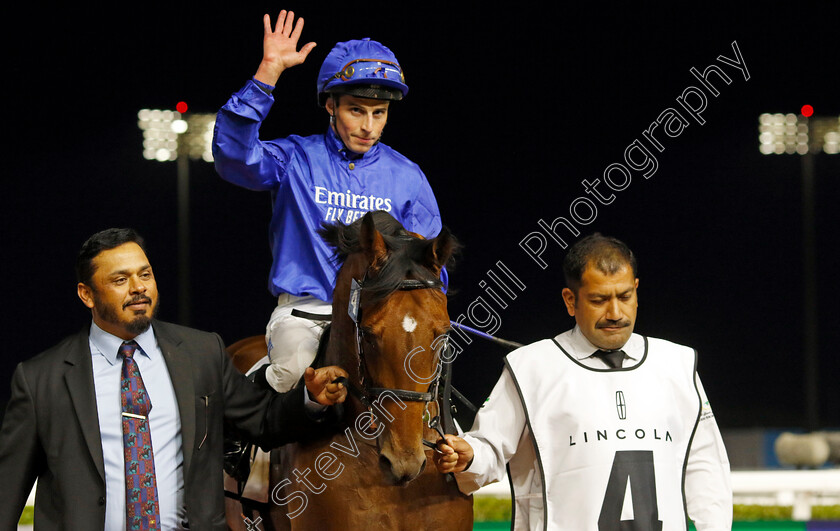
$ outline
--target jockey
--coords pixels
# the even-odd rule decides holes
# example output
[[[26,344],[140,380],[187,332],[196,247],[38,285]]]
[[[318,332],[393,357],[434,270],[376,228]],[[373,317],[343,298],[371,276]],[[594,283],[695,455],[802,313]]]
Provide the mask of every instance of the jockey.
[[[393,52],[378,42],[368,39],[337,43],[323,62],[317,79],[318,103],[329,113],[329,125],[324,133],[305,137],[296,135],[268,141],[259,139],[259,129],[274,101],[272,93],[283,70],[302,63],[316,44],[311,42],[296,50],[304,19],[294,20],[294,13],[283,10],[273,31],[269,15],[264,16],[263,58],[254,77],[219,110],[212,147],[216,169],[222,178],[245,189],[271,191],[274,206],[269,231],[273,259],[267,287],[279,301],[266,328],[269,367],[265,378],[276,391],[284,391],[295,385],[315,356],[324,321],[292,315],[293,308],[311,314],[330,314],[337,264],[330,249],[316,232],[323,223],[355,221],[368,211],[386,210],[408,229],[429,238],[436,236],[442,227],[436,199],[422,170],[414,163],[380,141],[391,102],[401,100],[408,92],[403,72]]]

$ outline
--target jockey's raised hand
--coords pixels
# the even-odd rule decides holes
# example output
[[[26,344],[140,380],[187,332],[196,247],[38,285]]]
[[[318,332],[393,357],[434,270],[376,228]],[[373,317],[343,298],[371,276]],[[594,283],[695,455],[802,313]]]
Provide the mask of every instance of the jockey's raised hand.
[[[455,473],[463,471],[471,464],[474,454],[472,447],[463,439],[455,435],[447,434],[445,439],[440,439],[437,444],[438,449],[443,453],[434,452],[433,459],[438,471],[444,474],[452,472]]]
[[[285,69],[303,63],[310,52],[317,44],[313,42],[306,43],[298,52],[297,47],[304,23],[303,18],[299,18],[294,24],[294,12],[283,10],[279,13],[275,28],[272,31],[270,15],[264,14],[263,58],[254,77],[259,81],[271,85],[276,85],[279,77]]]
[[[347,388],[341,383],[333,383],[335,379],[342,377],[346,378],[348,375],[344,369],[336,366],[330,366],[317,369],[307,368],[304,374],[305,384],[312,398],[320,404],[328,406],[344,402],[347,394]]]

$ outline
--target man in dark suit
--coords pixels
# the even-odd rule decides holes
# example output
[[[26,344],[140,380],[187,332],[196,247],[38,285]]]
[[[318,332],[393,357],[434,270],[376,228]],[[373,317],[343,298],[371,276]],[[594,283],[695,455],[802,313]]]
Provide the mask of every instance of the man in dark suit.
[[[38,480],[35,503],[35,529],[225,529],[222,465],[223,422],[227,421],[263,447],[274,447],[302,437],[335,412],[329,406],[344,401],[347,389],[332,381],[347,374],[339,368],[308,369],[303,384],[283,395],[258,388],[234,369],[218,336],[153,319],[159,300],[154,276],[140,238],[132,229],[109,229],[96,234],[84,244],[77,260],[78,296],[92,312],[91,325],[34,358],[19,364],[13,376],[11,397],[0,433],[0,480],[4,490],[0,504],[0,529],[14,529],[34,481]],[[127,455],[129,446],[145,434],[147,445],[143,453],[151,473],[139,481],[153,493],[137,506],[145,518],[131,517],[140,489],[126,488],[138,467]],[[126,407],[126,401],[151,402],[150,409],[140,414]],[[139,396],[128,390],[130,377],[140,381]],[[141,429],[125,428],[131,421]]]

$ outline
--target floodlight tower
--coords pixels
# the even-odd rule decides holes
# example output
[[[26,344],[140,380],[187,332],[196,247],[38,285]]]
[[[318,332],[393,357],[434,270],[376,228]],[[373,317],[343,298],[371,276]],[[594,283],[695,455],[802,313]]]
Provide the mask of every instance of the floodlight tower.
[[[190,325],[190,307],[189,196],[189,159],[213,162],[211,146],[215,118],[214,114],[187,113],[187,105],[183,102],[179,102],[175,111],[145,109],[138,111],[138,126],[143,132],[143,157],[148,160],[163,162],[176,161],[178,214],[177,218],[178,250],[178,319],[180,324]]]
[[[813,117],[813,107],[807,105],[802,107],[802,114],[761,114],[759,118],[759,151],[763,154],[797,154],[801,156],[803,251],[804,276],[803,293],[804,341],[803,345],[805,368],[806,428],[811,431],[819,429],[818,350],[816,264],[814,159],[820,152],[831,155],[840,153],[840,117]]]

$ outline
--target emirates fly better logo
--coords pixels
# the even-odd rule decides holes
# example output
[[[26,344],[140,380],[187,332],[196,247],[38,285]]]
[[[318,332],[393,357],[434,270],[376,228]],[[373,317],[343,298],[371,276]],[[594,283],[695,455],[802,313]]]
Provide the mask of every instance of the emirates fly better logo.
[[[620,420],[626,420],[626,404],[624,394],[621,390],[616,391],[615,397],[617,412],[618,416]]]

